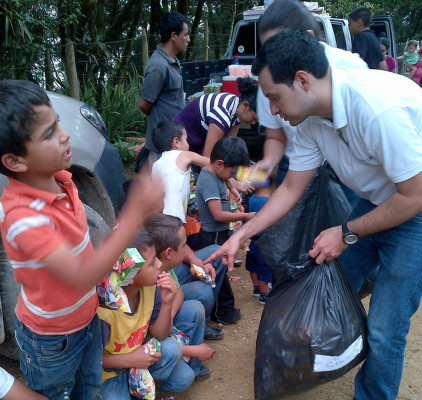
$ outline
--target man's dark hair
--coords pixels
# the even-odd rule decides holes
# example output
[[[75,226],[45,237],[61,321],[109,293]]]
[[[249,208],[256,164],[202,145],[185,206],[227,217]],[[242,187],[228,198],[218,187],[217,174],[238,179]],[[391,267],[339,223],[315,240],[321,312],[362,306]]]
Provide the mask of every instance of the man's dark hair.
[[[245,141],[238,137],[228,136],[230,137],[225,137],[216,142],[212,150],[210,156],[210,160],[212,164],[218,160],[223,160],[225,165],[229,167],[234,166],[245,165],[249,165],[249,156],[247,147]]]
[[[171,37],[172,32],[175,32],[178,36],[183,30],[183,25],[184,23],[189,26],[189,22],[187,18],[183,15],[177,12],[171,12],[164,14],[159,23],[159,27],[161,39],[161,43],[165,43],[169,41]]]
[[[152,140],[154,145],[157,149],[159,153],[171,150],[172,148],[172,142],[175,137],[181,139],[184,127],[178,123],[171,121],[160,121],[157,125],[152,132]]]
[[[154,246],[154,242],[152,237],[148,231],[144,228],[137,235],[133,240],[131,244],[131,247],[135,247],[142,254],[149,247]]]
[[[302,31],[312,30],[316,36],[318,36],[319,30],[317,21],[313,14],[298,0],[275,0],[266,10],[259,21],[259,34],[260,36],[270,31],[276,30],[293,29],[304,30]]]
[[[157,257],[160,257],[162,251],[168,248],[177,249],[181,241],[181,239],[178,233],[183,224],[180,218],[159,213],[155,213],[150,215],[145,219],[144,224],[145,228],[151,236],[153,240],[157,255]]]
[[[267,65],[271,73],[274,83],[278,83],[285,84],[292,87],[296,72],[302,70],[312,74],[315,78],[320,79],[326,75],[329,66],[323,46],[313,37],[304,31],[287,29],[282,31],[265,41],[253,63],[252,70],[253,74],[258,75]]]
[[[239,104],[245,101],[248,102],[251,109],[256,112],[257,110],[257,96],[258,86],[256,80],[250,77],[239,77],[237,81],[238,90],[240,94],[239,100]]]
[[[357,21],[361,19],[364,26],[365,27],[369,27],[372,21],[372,17],[370,12],[368,8],[364,7],[359,7],[352,11],[349,15],[349,19],[354,20],[352,21]]]
[[[11,153],[18,156],[26,156],[26,143],[30,138],[36,118],[35,106],[43,105],[52,106],[45,91],[41,87],[34,83],[28,81],[16,80],[4,80],[0,82],[0,159],[5,154]],[[9,176],[13,176],[13,173],[9,170],[0,162],[0,173]]]

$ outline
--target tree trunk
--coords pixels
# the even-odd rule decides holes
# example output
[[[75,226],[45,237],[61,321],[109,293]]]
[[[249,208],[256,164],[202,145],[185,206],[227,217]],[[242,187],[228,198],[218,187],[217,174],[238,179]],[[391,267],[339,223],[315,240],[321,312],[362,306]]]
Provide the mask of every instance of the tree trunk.
[[[147,64],[149,58],[148,45],[148,40],[145,28],[143,26],[142,29],[142,36],[141,40],[142,44],[142,74],[144,73],[146,64]]]
[[[198,0],[198,1],[193,22],[190,30],[191,40],[188,47],[186,54],[185,59],[190,61],[192,60],[193,50],[195,43],[195,39],[198,31],[198,27],[202,16],[203,7],[205,2],[205,0]]]
[[[187,16],[189,8],[189,0],[178,0],[177,3],[177,12],[178,12],[186,16]]]
[[[46,89],[52,91],[54,87],[54,79],[53,72],[51,66],[52,65],[51,61],[51,57],[50,50],[46,48],[45,55],[45,75]]]
[[[204,34],[204,52],[203,57],[205,61],[208,61],[209,53],[208,55],[209,45],[209,32],[208,23],[208,19],[205,19]]]
[[[75,56],[74,52],[73,43],[71,40],[67,39],[65,44],[66,62],[65,67],[69,85],[70,91],[70,96],[80,101],[79,86],[79,81],[77,75],[75,63]]]
[[[151,0],[150,24],[149,39],[149,46],[153,51],[159,43],[160,42],[159,35],[159,22],[161,15],[160,0]]]

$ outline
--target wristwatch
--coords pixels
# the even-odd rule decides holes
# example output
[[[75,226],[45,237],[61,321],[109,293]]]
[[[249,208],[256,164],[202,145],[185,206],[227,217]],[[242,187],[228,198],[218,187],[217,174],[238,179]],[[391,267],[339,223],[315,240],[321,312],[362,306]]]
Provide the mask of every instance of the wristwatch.
[[[358,235],[355,233],[350,231],[347,225],[347,222],[346,222],[342,224],[342,229],[343,241],[348,245],[355,244],[359,239]]]

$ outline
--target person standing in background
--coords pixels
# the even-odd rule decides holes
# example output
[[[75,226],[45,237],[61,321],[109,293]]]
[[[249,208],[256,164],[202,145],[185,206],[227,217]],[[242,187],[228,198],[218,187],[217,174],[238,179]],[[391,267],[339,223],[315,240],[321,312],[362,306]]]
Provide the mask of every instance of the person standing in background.
[[[381,52],[384,55],[387,66],[387,71],[397,73],[397,64],[396,60],[392,57],[388,55],[388,52],[390,45],[389,41],[385,38],[380,38],[380,42]]]
[[[181,69],[180,63],[176,56],[181,52],[185,51],[190,41],[188,33],[189,20],[181,14],[176,12],[171,12],[165,14],[161,19],[159,25],[161,42],[148,61],[145,68],[144,77],[139,105],[143,113],[149,117],[147,128],[146,140],[145,147],[148,152],[148,158],[151,164],[157,159],[157,150],[152,141],[152,131],[162,119],[164,114],[169,120],[174,117],[184,108],[185,102]]]
[[[370,69],[376,69],[387,70],[387,64],[381,51],[379,42],[374,32],[370,30],[370,26],[372,19],[370,12],[366,7],[359,7],[351,12],[349,15],[349,29],[353,37],[352,50],[353,53],[358,53],[363,60],[367,63]]]

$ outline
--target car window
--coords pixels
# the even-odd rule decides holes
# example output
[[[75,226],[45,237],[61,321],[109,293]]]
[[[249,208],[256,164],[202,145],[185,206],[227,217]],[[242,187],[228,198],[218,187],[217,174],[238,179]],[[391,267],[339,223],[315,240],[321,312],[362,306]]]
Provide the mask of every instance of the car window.
[[[344,49],[342,50],[347,50],[347,48],[345,36],[342,24],[338,23],[332,23],[332,25],[334,33],[337,46],[337,48]]]
[[[318,22],[319,30],[317,39],[320,41],[327,43],[326,33],[325,31],[325,27],[322,21],[320,20],[318,20]]]
[[[246,56],[255,56],[255,23],[248,23],[250,24],[240,25],[239,29],[233,49],[233,55]]]

